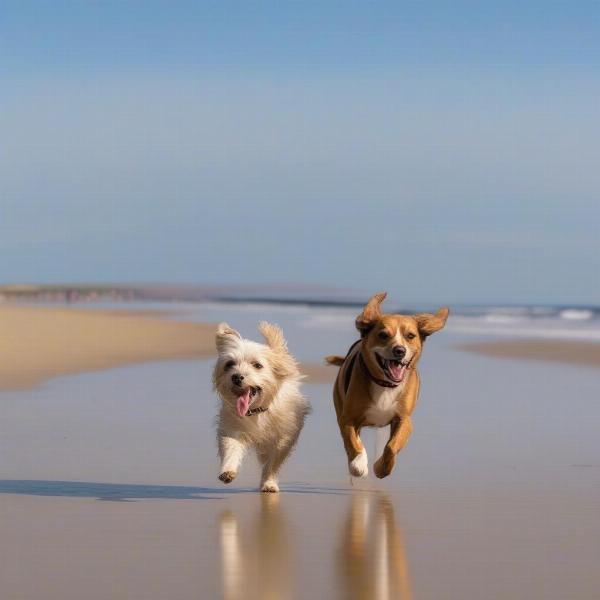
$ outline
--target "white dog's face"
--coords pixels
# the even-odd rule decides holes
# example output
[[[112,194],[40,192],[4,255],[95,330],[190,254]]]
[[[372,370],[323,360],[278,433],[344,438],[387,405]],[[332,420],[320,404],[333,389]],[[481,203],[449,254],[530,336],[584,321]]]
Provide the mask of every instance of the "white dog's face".
[[[242,338],[240,334],[225,323],[219,325],[216,336],[216,342],[218,357],[213,374],[214,387],[224,402],[230,403],[240,417],[244,417],[251,407],[266,406],[271,402],[285,377],[298,376],[297,365],[289,353],[281,329],[274,325],[262,322],[258,327],[265,339],[266,345]]]

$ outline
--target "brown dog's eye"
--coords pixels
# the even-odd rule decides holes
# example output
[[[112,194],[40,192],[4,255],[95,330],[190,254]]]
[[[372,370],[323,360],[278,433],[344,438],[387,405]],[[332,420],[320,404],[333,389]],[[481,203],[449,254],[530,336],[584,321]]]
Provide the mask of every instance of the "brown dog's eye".
[[[256,362],[252,364],[254,365],[253,366],[257,369],[262,369],[263,367],[262,363]]]
[[[235,361],[231,360],[230,360],[225,363],[225,369],[227,370],[232,368],[236,364]]]
[[[378,338],[383,341],[390,339],[390,334],[386,331],[382,331],[378,334]]]
[[[408,340],[412,340],[417,336],[414,333],[410,332],[406,334],[406,339]]]

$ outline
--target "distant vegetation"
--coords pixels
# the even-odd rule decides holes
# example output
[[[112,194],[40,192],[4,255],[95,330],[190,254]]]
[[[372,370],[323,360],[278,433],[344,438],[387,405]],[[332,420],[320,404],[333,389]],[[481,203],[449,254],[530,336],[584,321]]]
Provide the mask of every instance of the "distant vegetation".
[[[99,301],[128,301],[145,298],[137,288],[122,286],[98,285],[37,285],[15,284],[0,286],[0,301],[53,302],[76,302]]]

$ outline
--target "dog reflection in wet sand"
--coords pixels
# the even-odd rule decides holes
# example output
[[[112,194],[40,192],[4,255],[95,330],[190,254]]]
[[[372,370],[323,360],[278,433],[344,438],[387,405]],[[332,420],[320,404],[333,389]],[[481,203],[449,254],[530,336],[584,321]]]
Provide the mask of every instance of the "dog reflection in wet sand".
[[[260,514],[256,520],[252,519],[252,526],[250,530],[242,529],[236,515],[228,509],[220,516],[220,529],[223,577],[223,600],[253,599],[284,600],[294,597],[292,592],[293,576],[291,569],[290,542],[287,538],[287,533],[284,520],[279,503],[279,495],[267,494],[261,496]]]
[[[385,493],[363,493],[353,494],[349,512],[345,523],[338,555],[339,574],[346,591],[345,598],[360,600],[412,600],[412,595],[409,582],[407,561],[400,531],[395,522],[393,505]]]

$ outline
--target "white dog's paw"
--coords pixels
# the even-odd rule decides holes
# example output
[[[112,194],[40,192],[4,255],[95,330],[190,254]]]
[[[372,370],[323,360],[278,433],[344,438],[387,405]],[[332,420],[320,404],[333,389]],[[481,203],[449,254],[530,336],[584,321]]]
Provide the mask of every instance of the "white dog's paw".
[[[278,493],[279,491],[279,487],[276,481],[272,479],[269,479],[262,484],[261,488],[261,492],[266,493]]]
[[[368,473],[368,459],[366,451],[363,451],[354,458],[349,464],[349,470],[351,475],[355,477],[366,477]]]
[[[235,471],[223,471],[218,477],[223,483],[227,484],[233,481],[235,478],[237,474]]]

